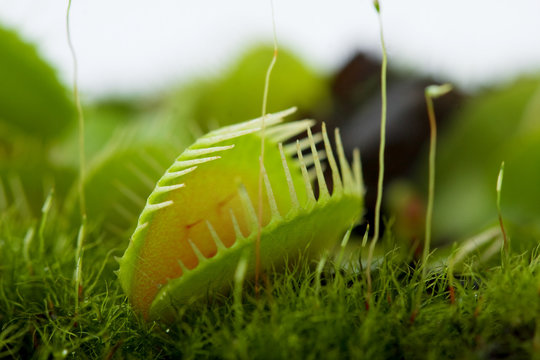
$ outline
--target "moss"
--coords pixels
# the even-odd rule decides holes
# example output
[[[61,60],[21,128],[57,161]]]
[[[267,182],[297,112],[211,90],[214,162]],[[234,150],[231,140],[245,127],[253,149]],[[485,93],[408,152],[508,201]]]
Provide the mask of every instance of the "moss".
[[[44,229],[45,252],[40,253],[38,231],[29,240],[28,229],[35,228],[36,222],[22,218],[14,211],[7,211],[1,219],[0,233],[0,355],[14,358],[266,358],[489,358],[498,357],[531,358],[536,351],[534,339],[538,336],[537,320],[540,316],[540,258],[537,251],[527,257],[515,254],[502,266],[481,267],[460,277],[456,273],[455,304],[451,304],[446,268],[430,267],[418,314],[411,317],[421,271],[408,266],[399,250],[391,248],[373,274],[373,303],[366,308],[366,285],[362,270],[358,272],[358,254],[342,269],[328,261],[320,278],[312,264],[301,262],[280,273],[270,271],[265,274],[265,289],[259,297],[255,297],[252,284],[246,282],[240,306],[230,296],[209,294],[207,300],[179,307],[179,320],[171,325],[144,321],[133,312],[112,272],[117,266],[113,258],[121,250],[111,249],[100,227],[91,226],[84,257],[83,283],[78,314],[74,312],[75,292],[73,277],[75,262],[75,243],[77,228],[63,225],[55,211],[51,211]]]

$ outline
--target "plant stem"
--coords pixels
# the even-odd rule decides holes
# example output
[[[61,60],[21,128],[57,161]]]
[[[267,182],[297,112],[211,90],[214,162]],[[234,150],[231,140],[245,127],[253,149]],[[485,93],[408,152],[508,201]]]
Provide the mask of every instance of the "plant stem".
[[[425,235],[425,240],[422,259],[422,282],[425,278],[427,269],[427,259],[429,255],[431,239],[433,204],[435,183],[436,151],[437,131],[436,118],[434,108],[433,99],[437,98],[446,94],[452,90],[452,86],[449,84],[445,84],[441,85],[432,85],[425,88],[425,97],[430,128],[429,166],[428,185],[428,202],[426,212]]]
[[[497,204],[498,218],[501,230],[503,237],[503,249],[507,254],[509,250],[509,246],[507,236],[504,225],[502,216],[501,205],[501,194],[502,186],[504,171],[504,160],[501,164],[497,182],[497,188],[496,186],[497,196]]]
[[[39,243],[39,253],[41,258],[43,259],[45,254],[45,240],[44,235],[45,227],[47,220],[52,204],[52,199],[55,191],[51,188],[42,208],[42,216],[39,227],[38,231]]]
[[[368,302],[372,291],[371,268],[371,264],[373,259],[374,250],[379,237],[380,225],[380,215],[383,191],[384,173],[384,161],[385,145],[386,129],[387,107],[386,82],[387,70],[387,53],[383,33],[382,18],[381,18],[379,1],[375,1],[374,4],[378,15],[382,53],[381,76],[381,96],[382,100],[381,105],[381,125],[380,136],[379,159],[379,168],[375,214],[374,235],[369,250],[366,270],[366,274],[368,287]]]
[[[76,105],[79,131],[79,182],[78,186],[80,207],[81,223],[77,240],[77,247],[75,260],[76,266],[74,277],[75,283],[75,313],[78,313],[79,299],[82,294],[82,250],[84,242],[87,216],[86,213],[86,205],[84,189],[85,167],[85,137],[84,118],[80,98],[78,87],[78,64],[75,49],[71,38],[70,21],[70,13],[72,1],[68,0],[68,5],[66,13],[66,27],[67,39],[73,63],[73,90],[74,100]]]
[[[432,223],[433,204],[435,183],[435,168],[437,131],[436,118],[434,110],[433,99],[441,96],[449,92],[452,88],[450,84],[445,84],[441,85],[432,85],[425,88],[425,97],[430,128],[429,166],[428,183],[428,202],[426,211],[425,236],[421,267],[422,267],[421,280],[418,290],[415,308],[413,310],[413,319],[419,311],[421,300],[421,295],[424,289],[427,272],[427,262],[430,250]],[[454,291],[453,287],[451,282],[450,287],[451,294]]]
[[[423,250],[422,263],[423,266],[422,271],[422,281],[425,279],[427,268],[426,264],[430,249],[432,224],[433,203],[435,182],[435,167],[437,131],[436,120],[434,110],[433,101],[427,90],[425,96],[430,127],[430,136],[429,159],[428,191],[428,200],[426,213],[425,236],[425,241]]]
[[[238,331],[240,330],[243,323],[243,318],[242,295],[243,285],[247,269],[248,262],[246,257],[242,256],[239,261],[235,272],[234,281],[234,290],[233,292],[235,321]]]
[[[271,0],[272,19],[273,39],[273,46],[274,46],[272,59],[266,73],[263,97],[262,110],[262,116],[261,120],[262,124],[261,129],[261,148],[259,160],[258,196],[258,225],[257,236],[255,244],[255,257],[256,255],[255,264],[255,293],[257,297],[259,293],[260,263],[260,246],[263,215],[263,176],[264,160],[265,138],[265,118],[267,111],[267,103],[270,79],[271,74],[277,60],[278,48],[276,31],[274,5],[273,0]]]
[[[84,136],[85,130],[84,118],[80,98],[78,86],[78,62],[74,46],[71,38],[70,21],[71,0],[68,0],[68,4],[66,16],[66,28],[68,44],[72,58],[73,68],[73,92],[74,100],[76,105],[78,122],[79,132],[79,190],[80,211],[82,219],[86,217],[86,205],[83,180],[84,180],[85,170],[85,140]]]

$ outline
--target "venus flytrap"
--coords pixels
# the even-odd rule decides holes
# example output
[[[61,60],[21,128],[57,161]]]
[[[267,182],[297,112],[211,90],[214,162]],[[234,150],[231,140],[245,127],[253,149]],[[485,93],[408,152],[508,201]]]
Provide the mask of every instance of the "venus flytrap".
[[[242,257],[247,259],[246,277],[253,276],[256,268],[255,255],[255,242],[258,236],[258,165],[263,117],[214,131],[199,139],[179,156],[158,182],[139,218],[139,222],[124,256],[120,260],[119,278],[135,309],[146,318],[153,319],[160,318],[170,319],[175,316],[171,304],[182,304],[206,294],[228,288]],[[333,247],[341,234],[360,218],[363,204],[363,187],[359,172],[360,166],[358,156],[352,170],[338,145],[339,170],[325,127],[322,136],[314,136],[309,129],[313,121],[306,120],[281,124],[283,117],[292,113],[294,109],[264,116],[266,129],[264,141],[265,151],[265,162],[262,168],[266,196],[261,197],[263,211],[260,234],[260,269],[284,266],[285,259],[294,260],[303,252],[308,256],[315,256]],[[333,178],[340,179],[330,193],[323,175],[320,156],[315,146],[315,138],[323,140]],[[282,147],[281,142],[307,131],[309,140]],[[308,169],[315,169],[320,197],[315,198]],[[296,146],[296,157],[290,151]],[[302,152],[312,152],[309,157]],[[335,144],[340,143],[339,134]]]

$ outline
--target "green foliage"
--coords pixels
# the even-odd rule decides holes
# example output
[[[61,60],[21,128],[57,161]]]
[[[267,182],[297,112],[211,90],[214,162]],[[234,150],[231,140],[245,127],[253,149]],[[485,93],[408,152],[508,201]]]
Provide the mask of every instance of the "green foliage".
[[[2,82],[0,89],[0,134],[4,137],[13,131],[20,131],[44,139],[48,139],[58,136],[74,119],[74,107],[65,88],[60,84],[53,69],[39,57],[34,47],[22,41],[16,33],[0,28],[0,78]]]
[[[506,147],[505,166],[505,176],[502,188],[501,200],[504,217],[508,223],[516,227],[527,229],[526,231],[527,235],[523,233],[520,237],[537,237],[540,233],[540,193],[537,186],[540,182],[540,163],[539,159],[540,149],[540,123],[539,126],[533,131],[524,131],[514,138],[510,140]],[[537,112],[538,122],[540,122],[540,112]],[[529,241],[534,243],[534,238]]]
[[[33,46],[25,42],[15,33],[0,27],[0,77],[1,81],[0,94],[0,211],[5,211],[12,205],[17,206],[21,212],[28,216],[36,215],[50,188],[54,186],[59,188],[58,194],[66,194],[65,190],[74,178],[72,170],[63,166],[54,166],[48,157],[49,144],[68,128],[74,121],[74,108],[67,91],[59,82],[55,72],[38,54]]]
[[[540,128],[540,112],[533,112],[540,98],[532,96],[540,89],[538,79],[523,79],[509,86],[487,92],[479,96],[472,97],[464,107],[456,113],[451,126],[441,137],[437,161],[437,182],[435,187],[434,224],[434,232],[439,236],[454,238],[472,235],[480,229],[496,221],[496,184],[499,168],[502,161],[506,163],[505,179],[502,185],[502,197],[501,204],[503,215],[513,215],[507,219],[515,221],[515,225],[525,225],[526,220],[533,217],[540,218],[540,210],[538,206],[536,185],[540,180],[538,168],[538,152],[534,147],[533,133],[537,133]],[[523,224],[517,217],[523,216]]]
[[[497,267],[462,273],[455,281],[455,304],[451,303],[445,267],[430,267],[418,314],[411,320],[420,271],[407,267],[396,249],[389,248],[373,273],[373,304],[366,309],[366,282],[358,268],[360,254],[356,253],[340,268],[328,260],[319,275],[313,262],[303,261],[287,267],[285,271],[267,271],[265,291],[256,299],[251,282],[247,281],[238,304],[233,298],[210,293],[208,302],[179,305],[179,320],[172,324],[146,322],[133,312],[111,271],[118,266],[112,257],[121,251],[112,249],[99,229],[92,224],[85,252],[82,294],[78,313],[74,313],[73,273],[75,264],[74,251],[77,228],[63,226],[53,205],[43,234],[46,245],[44,252],[39,252],[39,236],[33,221],[18,219],[13,212],[4,213],[0,227],[0,355],[9,358],[179,358],[358,358],[384,359],[389,358],[421,359],[518,357],[531,358],[538,349],[540,306],[538,299],[540,288],[540,259],[537,252],[529,257],[513,255],[505,268]],[[28,229],[33,229],[33,235],[28,237]]]
[[[109,146],[112,139],[116,139],[121,132],[126,128],[135,126],[134,124],[142,122],[141,114],[145,114],[149,111],[137,103],[136,99],[112,99],[104,100],[88,105],[84,107],[85,132],[85,158],[91,160],[98,156],[103,149]],[[72,123],[65,133],[51,145],[50,156],[51,160],[54,164],[78,168],[78,123]]]
[[[20,213],[28,217],[33,217],[39,214],[41,206],[51,188],[57,189],[57,195],[61,198],[65,197],[68,189],[76,177],[76,173],[75,169],[63,166],[54,167],[40,155],[42,147],[30,141],[25,143],[27,147],[14,158],[6,159],[0,162],[0,211],[6,211],[14,206],[18,208]]]
[[[231,124],[246,119],[254,118],[261,115],[262,100],[264,87],[264,77],[271,60],[272,47],[264,46],[259,46],[249,50],[218,79],[207,86],[201,93],[194,110],[194,117],[202,124],[216,123],[222,126]],[[302,111],[324,109],[328,96],[328,89],[324,78],[317,74],[289,51],[280,49],[278,55],[277,61],[273,70],[267,112],[275,112],[293,106],[297,107]]]

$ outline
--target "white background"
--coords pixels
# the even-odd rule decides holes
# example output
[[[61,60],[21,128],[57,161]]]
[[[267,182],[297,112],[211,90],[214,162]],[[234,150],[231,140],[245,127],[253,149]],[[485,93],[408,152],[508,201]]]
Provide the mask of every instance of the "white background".
[[[271,42],[272,24],[270,0],[72,0],[72,35],[79,60],[81,90],[88,98],[123,93],[144,93],[159,90],[194,76],[213,76],[239,56],[248,45],[261,40]],[[433,75],[442,80],[448,80],[470,89],[508,80],[517,75],[540,70],[540,0],[381,0],[384,29],[391,64]],[[380,56],[377,18],[370,0],[325,0],[274,0],[278,41],[280,46],[290,48],[318,70],[329,72],[343,64],[358,48]],[[55,66],[65,82],[71,82],[72,64],[66,41],[65,24],[66,0],[0,0],[0,21],[6,26],[17,29],[25,38],[35,43],[43,56]]]

